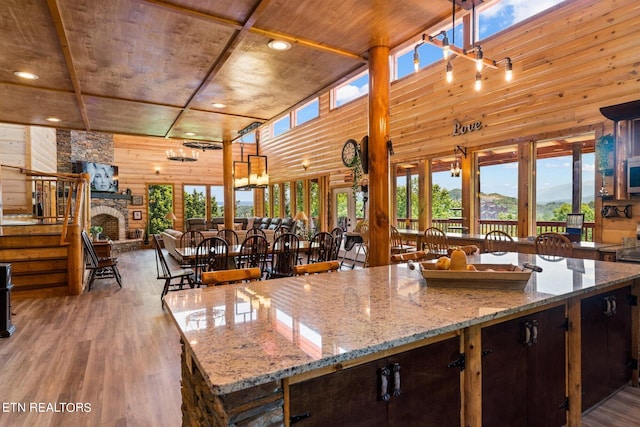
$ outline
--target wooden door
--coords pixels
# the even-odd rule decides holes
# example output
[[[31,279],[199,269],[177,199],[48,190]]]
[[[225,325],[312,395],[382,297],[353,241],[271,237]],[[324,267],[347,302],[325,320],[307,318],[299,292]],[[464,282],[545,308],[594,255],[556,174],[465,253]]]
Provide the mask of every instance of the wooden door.
[[[620,289],[586,298],[582,302],[582,388],[583,392],[582,411],[588,409],[628,382],[631,377],[631,369],[628,365],[631,354],[631,308],[626,296],[630,294],[630,287]],[[615,309],[612,313],[611,301],[615,301]]]
[[[295,384],[290,386],[290,409],[291,417],[302,416],[301,420],[292,425],[303,427],[320,426],[335,426],[374,427],[387,425],[387,402],[382,400],[380,396],[381,383],[380,378],[380,370],[387,367],[386,360],[375,361]]]
[[[388,362],[393,375],[394,367],[399,366],[400,384],[400,395],[390,397],[389,406],[389,425],[405,427],[450,426],[460,425],[461,394],[460,385],[460,368],[447,366],[459,357],[460,345],[457,337],[389,357]]]
[[[631,368],[627,366],[631,355],[631,308],[627,300],[630,290],[628,287],[582,299],[582,410],[585,411],[628,382],[631,377]],[[611,305],[612,297],[615,302],[615,310],[611,313]]]

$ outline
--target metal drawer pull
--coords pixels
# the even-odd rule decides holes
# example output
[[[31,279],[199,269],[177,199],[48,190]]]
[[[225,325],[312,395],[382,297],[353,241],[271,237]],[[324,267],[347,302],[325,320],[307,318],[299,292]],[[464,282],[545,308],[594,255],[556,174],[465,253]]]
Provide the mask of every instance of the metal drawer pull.
[[[398,363],[394,363],[391,368],[394,374],[393,392],[393,396],[398,396],[401,394],[400,377],[400,366]]]
[[[531,339],[531,343],[533,344],[537,343],[538,331],[538,324],[537,320],[533,320],[532,323],[531,330],[532,328]]]
[[[389,378],[390,372],[389,368],[385,367],[379,370],[380,378],[380,399],[383,401],[390,401],[390,396],[388,392]]]

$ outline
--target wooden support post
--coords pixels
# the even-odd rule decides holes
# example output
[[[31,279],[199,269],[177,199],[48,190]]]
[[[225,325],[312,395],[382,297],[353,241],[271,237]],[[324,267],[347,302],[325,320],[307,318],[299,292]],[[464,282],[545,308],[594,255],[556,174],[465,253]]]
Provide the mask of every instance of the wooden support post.
[[[389,120],[389,99],[390,85],[389,48],[385,46],[375,46],[370,49],[369,76],[369,151],[368,163],[369,177],[369,231],[370,235],[369,254],[369,263],[371,267],[390,264],[390,234],[389,211],[390,201],[389,194],[390,182],[389,168],[389,156],[387,145],[389,138],[388,124]]]
[[[482,354],[481,329],[479,325],[475,325],[465,329],[464,335],[464,349],[465,357],[463,410],[464,412],[464,426],[469,427],[478,427],[482,426],[482,373],[481,362]]]
[[[231,142],[226,139],[223,143],[223,174],[224,196],[224,228],[234,229],[235,208],[233,174],[233,151]]]
[[[567,315],[569,323],[566,346],[567,356],[567,395],[569,399],[569,407],[567,415],[567,427],[581,426],[582,402],[581,375],[581,298],[573,298],[568,300],[567,307]]]
[[[535,219],[533,215],[536,200],[535,195],[535,189],[533,186],[534,180],[533,178],[535,166],[535,144],[532,142],[526,143],[518,144],[518,156],[519,160],[518,179],[518,238],[524,238],[534,233],[535,229]]]

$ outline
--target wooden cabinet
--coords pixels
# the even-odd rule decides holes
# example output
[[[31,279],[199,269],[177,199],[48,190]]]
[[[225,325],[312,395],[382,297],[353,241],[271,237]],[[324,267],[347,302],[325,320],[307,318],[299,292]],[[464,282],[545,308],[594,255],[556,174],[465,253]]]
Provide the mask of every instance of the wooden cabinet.
[[[566,369],[565,356],[565,306],[560,306],[491,326],[482,329],[482,349],[485,354],[482,360],[482,413],[483,425],[536,426],[560,426],[565,424],[566,414],[564,406]]]
[[[582,390],[583,394],[582,407],[583,411],[591,407],[628,382],[631,378],[632,369],[631,340],[632,336],[631,331],[632,324],[631,313],[632,309],[630,296],[631,292],[630,286],[603,293],[582,300],[581,305],[582,344],[581,348],[582,368]]]
[[[290,385],[289,400],[292,424],[296,426],[451,426],[460,424],[461,393],[460,388],[460,369],[447,366],[459,357],[459,338],[446,340],[330,374]]]

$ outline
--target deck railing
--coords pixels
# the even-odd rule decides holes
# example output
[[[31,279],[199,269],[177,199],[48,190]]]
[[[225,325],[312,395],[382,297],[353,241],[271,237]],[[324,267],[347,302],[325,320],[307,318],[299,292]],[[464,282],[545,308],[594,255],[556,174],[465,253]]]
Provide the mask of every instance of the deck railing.
[[[500,230],[514,237],[518,235],[518,225],[516,220],[480,220],[478,234],[485,234],[493,230]],[[562,221],[538,221],[536,224],[536,234],[549,232],[566,233],[566,223]],[[433,219],[432,224],[446,232],[460,232],[459,228],[462,224],[462,219]],[[593,241],[594,228],[595,226],[594,222],[585,222],[583,226],[581,241]],[[418,229],[418,219],[413,219],[407,220],[404,218],[397,218],[397,227],[401,228]]]

